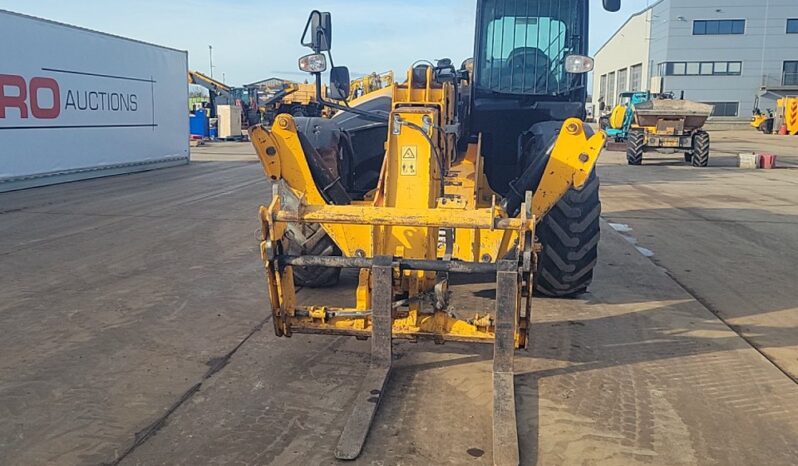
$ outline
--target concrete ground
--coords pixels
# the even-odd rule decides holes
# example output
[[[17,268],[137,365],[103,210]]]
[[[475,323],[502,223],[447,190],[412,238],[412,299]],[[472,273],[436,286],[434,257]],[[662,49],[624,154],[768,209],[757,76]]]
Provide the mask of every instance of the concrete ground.
[[[655,263],[665,268],[671,276],[701,302],[725,321],[798,382],[798,293],[794,289],[798,281],[798,138],[767,135],[752,131],[748,132],[713,132],[712,154],[709,169],[696,169],[683,163],[681,154],[647,154],[643,167],[631,167],[626,164],[625,153],[604,153],[599,171],[602,181],[603,216],[649,254]],[[777,153],[777,169],[748,171],[736,168],[737,154],[746,151]]]
[[[0,194],[0,326],[5,330],[0,345],[0,464],[335,464],[331,453],[365,370],[369,343],[342,338],[305,335],[281,340],[272,334],[254,232],[256,207],[268,197],[266,183],[248,145],[231,143],[196,148],[190,166]],[[625,167],[621,154],[605,153],[600,170],[605,221],[593,291],[578,300],[535,299],[530,349],[517,356],[516,397],[523,464],[769,464],[793,464],[798,456],[798,387],[795,382],[796,340],[797,189],[793,169],[745,172],[731,167],[730,153],[762,147],[778,154],[784,167],[798,162],[798,140],[716,133],[711,169],[683,168],[674,156],[651,157],[642,167]],[[490,347],[397,343],[396,371],[359,464],[490,464]],[[317,302],[344,298],[346,290],[301,290],[300,299]],[[482,297],[485,291],[470,286],[467,291]]]

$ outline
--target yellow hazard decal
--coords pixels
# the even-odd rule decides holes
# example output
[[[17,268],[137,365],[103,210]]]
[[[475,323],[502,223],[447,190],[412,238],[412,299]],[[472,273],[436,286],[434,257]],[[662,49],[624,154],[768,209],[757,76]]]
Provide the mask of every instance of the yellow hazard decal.
[[[417,146],[408,146],[401,146],[401,165],[400,174],[403,176],[415,176],[417,173]]]

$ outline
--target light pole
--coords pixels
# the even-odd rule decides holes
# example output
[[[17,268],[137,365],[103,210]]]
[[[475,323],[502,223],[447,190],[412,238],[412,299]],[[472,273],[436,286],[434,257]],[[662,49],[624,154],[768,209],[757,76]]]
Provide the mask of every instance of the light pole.
[[[213,51],[212,45],[209,45],[209,61],[210,77],[213,78],[213,68],[214,68],[213,64],[213,60],[212,49]]]

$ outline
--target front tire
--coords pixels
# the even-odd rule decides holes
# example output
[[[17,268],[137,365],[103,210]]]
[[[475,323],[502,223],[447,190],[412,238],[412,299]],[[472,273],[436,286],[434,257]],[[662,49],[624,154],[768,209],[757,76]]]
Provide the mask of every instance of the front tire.
[[[284,243],[287,255],[340,256],[341,252],[323,228],[318,224],[298,224],[290,223],[287,229]],[[334,286],[338,282],[341,269],[329,267],[307,267],[293,266],[294,282],[296,286],[315,288]]]
[[[594,268],[597,261],[597,252],[600,235],[600,220],[601,206],[599,196],[599,180],[594,171],[581,191],[570,190],[538,224],[536,234],[543,247],[543,251],[539,254],[537,271],[534,275],[534,288],[536,293],[543,296],[565,298],[574,297],[586,292],[592,281]]]
[[[704,131],[697,131],[693,137],[692,144],[693,148],[692,153],[693,154],[691,162],[693,167],[707,167],[708,165],[710,150],[710,139],[709,134]]]
[[[626,153],[627,157],[627,161],[629,165],[641,165],[643,159],[644,137],[643,133],[639,131],[631,131],[628,136],[627,141],[627,149]]]

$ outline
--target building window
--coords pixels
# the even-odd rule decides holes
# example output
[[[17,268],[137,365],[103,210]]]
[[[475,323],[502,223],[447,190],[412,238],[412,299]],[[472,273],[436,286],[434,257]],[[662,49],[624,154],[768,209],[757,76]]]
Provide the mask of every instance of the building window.
[[[744,34],[746,20],[697,20],[693,22],[693,35],[719,35],[740,34]]]
[[[711,116],[720,117],[737,117],[739,110],[739,102],[703,102],[714,107]]]
[[[782,85],[789,86],[798,85],[798,61],[785,61],[783,67],[783,74]]]
[[[666,75],[686,75],[686,63],[681,63],[677,62],[675,63],[668,63],[666,67]]]
[[[642,64],[638,64],[630,68],[630,92],[638,91],[642,90]]]
[[[787,28],[786,30],[787,34],[798,34],[798,19],[787,19]]]
[[[623,92],[626,92],[627,88],[627,81],[628,69],[623,69],[618,71],[618,76],[617,93],[619,94]]]
[[[605,74],[600,77],[600,79],[599,100],[603,102],[606,98],[606,97],[607,75]]]
[[[696,76],[700,75],[711,76],[737,76],[741,75],[742,67],[742,62],[667,62],[660,65],[660,71],[662,75],[669,76]]]
[[[614,72],[608,74],[607,98],[607,107],[611,109],[615,106],[615,82],[616,76]]]

